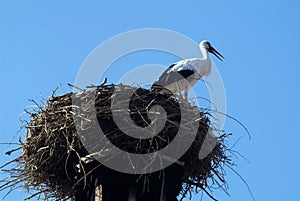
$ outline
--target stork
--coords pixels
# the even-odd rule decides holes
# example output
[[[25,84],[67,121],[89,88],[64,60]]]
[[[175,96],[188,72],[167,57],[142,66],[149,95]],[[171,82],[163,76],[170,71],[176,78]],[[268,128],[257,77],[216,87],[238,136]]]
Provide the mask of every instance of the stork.
[[[175,94],[184,91],[185,96],[186,100],[188,96],[188,90],[200,79],[204,76],[208,76],[211,72],[212,64],[211,59],[208,53],[213,53],[216,57],[222,61],[225,58],[216,50],[215,50],[207,40],[202,40],[199,45],[203,58],[191,58],[182,60],[173,64],[167,69],[163,72],[159,79],[155,81],[150,90],[156,91],[162,94]]]

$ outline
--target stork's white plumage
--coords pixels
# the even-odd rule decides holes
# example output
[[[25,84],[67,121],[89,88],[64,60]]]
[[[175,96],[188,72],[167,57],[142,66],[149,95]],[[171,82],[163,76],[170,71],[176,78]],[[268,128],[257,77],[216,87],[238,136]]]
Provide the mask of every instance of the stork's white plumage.
[[[163,94],[167,94],[171,93],[174,94],[179,93],[183,91],[185,92],[185,98],[187,98],[187,93],[190,88],[200,79],[204,76],[208,76],[211,72],[212,64],[210,57],[208,53],[212,53],[221,60],[225,58],[218,52],[218,51],[214,49],[208,41],[205,40],[200,42],[199,46],[203,56],[203,58],[193,58],[182,60],[178,62],[173,64],[167,69],[163,73],[159,78],[152,86],[151,89]]]

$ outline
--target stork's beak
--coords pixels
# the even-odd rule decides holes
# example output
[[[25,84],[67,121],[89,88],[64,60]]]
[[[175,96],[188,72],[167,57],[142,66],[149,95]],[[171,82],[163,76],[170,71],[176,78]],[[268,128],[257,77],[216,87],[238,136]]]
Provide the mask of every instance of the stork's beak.
[[[224,58],[219,52],[212,47],[210,47],[208,51],[212,53],[219,59],[222,61]]]

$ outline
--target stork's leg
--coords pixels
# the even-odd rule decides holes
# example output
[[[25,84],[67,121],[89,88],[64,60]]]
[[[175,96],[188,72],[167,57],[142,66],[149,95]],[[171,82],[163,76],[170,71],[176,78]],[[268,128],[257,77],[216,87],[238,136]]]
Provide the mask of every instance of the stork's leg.
[[[176,82],[177,92],[179,95],[179,100],[183,99],[182,92],[181,93],[179,82]]]
[[[184,97],[187,102],[188,99],[188,90],[186,88],[184,91]]]

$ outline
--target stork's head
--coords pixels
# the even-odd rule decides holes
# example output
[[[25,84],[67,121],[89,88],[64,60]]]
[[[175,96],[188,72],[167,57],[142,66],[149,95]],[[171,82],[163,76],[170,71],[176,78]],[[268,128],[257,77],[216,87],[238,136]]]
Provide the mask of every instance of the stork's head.
[[[222,61],[224,58],[218,51],[211,46],[210,42],[206,41],[208,40],[204,40],[200,42],[200,48],[202,48],[206,50],[211,53],[213,53],[216,57]]]

